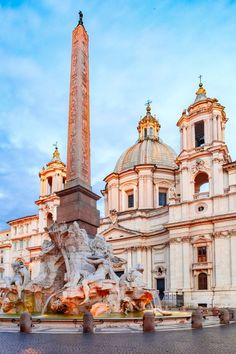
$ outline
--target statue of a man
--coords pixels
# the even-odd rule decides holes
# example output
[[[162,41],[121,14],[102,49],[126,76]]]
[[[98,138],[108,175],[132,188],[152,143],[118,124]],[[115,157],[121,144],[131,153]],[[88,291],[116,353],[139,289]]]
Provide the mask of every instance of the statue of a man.
[[[111,262],[110,261],[108,257],[107,258],[93,259],[88,259],[88,262],[96,266],[97,266],[96,270],[94,273],[90,274],[84,279],[83,278],[82,284],[85,297],[84,301],[80,304],[83,304],[89,302],[89,293],[90,289],[89,285],[96,282],[100,282],[104,281],[108,276],[110,280],[116,281],[115,282],[117,283],[119,279],[116,275],[112,268]]]

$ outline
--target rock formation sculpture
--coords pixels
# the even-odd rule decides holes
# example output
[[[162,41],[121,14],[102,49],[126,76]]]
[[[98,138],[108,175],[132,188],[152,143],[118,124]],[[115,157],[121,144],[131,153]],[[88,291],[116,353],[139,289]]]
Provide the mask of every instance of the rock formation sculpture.
[[[23,264],[13,263],[14,276],[9,280],[6,288],[2,292],[1,304],[4,312],[13,311],[17,312],[16,306],[13,306],[10,294],[15,293],[16,297],[14,301],[21,301],[24,310],[29,306],[33,311],[50,312],[79,315],[90,309],[91,313],[95,316],[105,312],[120,312],[141,311],[151,306],[153,298],[153,292],[146,288],[142,278],[143,266],[139,265],[131,269],[120,278],[114,273],[113,266],[126,262],[113,254],[111,247],[100,234],[90,239],[85,230],[81,229],[77,222],[70,225],[54,223],[46,230],[50,239],[43,242],[40,257],[40,268],[39,275],[30,282],[29,271]]]

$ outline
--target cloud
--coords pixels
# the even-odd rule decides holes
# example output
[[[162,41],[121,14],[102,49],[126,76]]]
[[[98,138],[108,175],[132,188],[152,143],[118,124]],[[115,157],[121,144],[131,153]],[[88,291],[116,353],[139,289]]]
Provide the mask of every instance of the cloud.
[[[161,124],[161,138],[179,152],[179,134],[176,123],[183,109],[193,102],[198,83],[199,74],[203,75],[204,84],[210,97],[217,97],[226,108],[229,119],[226,130],[226,140],[233,158],[236,158],[232,131],[236,131],[236,123],[233,118],[236,111],[236,103],[234,98],[236,69],[236,43],[231,39],[236,37],[236,3],[223,1],[160,1],[148,0],[144,2],[133,0],[128,2],[124,0],[102,2],[97,0],[87,1],[70,1],[42,0],[35,3],[30,1],[7,2],[0,7],[1,34],[0,71],[0,103],[1,107],[0,120],[0,188],[7,196],[7,202],[0,198],[0,222],[35,212],[34,200],[38,197],[39,183],[37,172],[51,157],[53,143],[58,140],[62,158],[66,159],[67,120],[71,43],[71,32],[78,19],[77,13],[81,8],[84,12],[84,22],[90,37],[90,81],[91,115],[92,182],[96,192],[103,187],[103,178],[113,170],[117,159],[126,148],[136,142],[138,136],[136,128],[139,118],[145,111],[144,103],[148,97],[152,100],[152,112],[157,114]]]

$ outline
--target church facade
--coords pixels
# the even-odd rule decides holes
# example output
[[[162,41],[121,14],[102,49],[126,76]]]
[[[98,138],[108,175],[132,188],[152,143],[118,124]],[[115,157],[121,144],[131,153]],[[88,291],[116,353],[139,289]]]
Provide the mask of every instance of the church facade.
[[[113,245],[114,253],[125,259],[127,268],[139,263],[144,264],[144,277],[149,287],[157,288],[163,301],[176,302],[176,298],[186,305],[193,306],[200,304],[206,306],[236,306],[236,163],[231,160],[224,136],[227,120],[224,108],[216,99],[208,98],[202,83],[200,83],[195,100],[182,114],[177,123],[179,129],[181,145],[180,153],[176,156],[173,150],[161,141],[159,136],[160,124],[157,118],[151,114],[151,106],[147,106],[146,115],[138,122],[138,142],[126,150],[117,161],[114,171],[105,178],[106,185],[103,194],[105,202],[105,217],[101,219],[99,232]],[[116,270],[121,274],[126,268],[122,266]]]

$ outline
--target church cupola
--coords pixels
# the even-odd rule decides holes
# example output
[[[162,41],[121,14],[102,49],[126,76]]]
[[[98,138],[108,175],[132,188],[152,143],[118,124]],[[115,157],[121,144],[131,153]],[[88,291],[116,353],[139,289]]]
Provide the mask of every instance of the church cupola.
[[[139,121],[137,129],[138,129],[139,135],[139,142],[140,142],[144,140],[159,140],[159,131],[161,126],[159,122],[156,118],[155,116],[152,116],[151,111],[151,107],[150,105],[151,101],[148,101],[146,105],[146,115]]]
[[[200,76],[200,81],[198,90],[196,92],[196,97],[194,103],[196,103],[200,101],[206,100],[207,99],[205,87],[204,89],[203,84],[201,81],[201,74]]]
[[[45,166],[47,167],[43,167],[39,173],[40,181],[40,197],[44,197],[52,194],[60,190],[64,189],[65,182],[66,178],[66,168],[65,164],[61,161],[60,154],[60,153],[56,144],[51,161]]]

